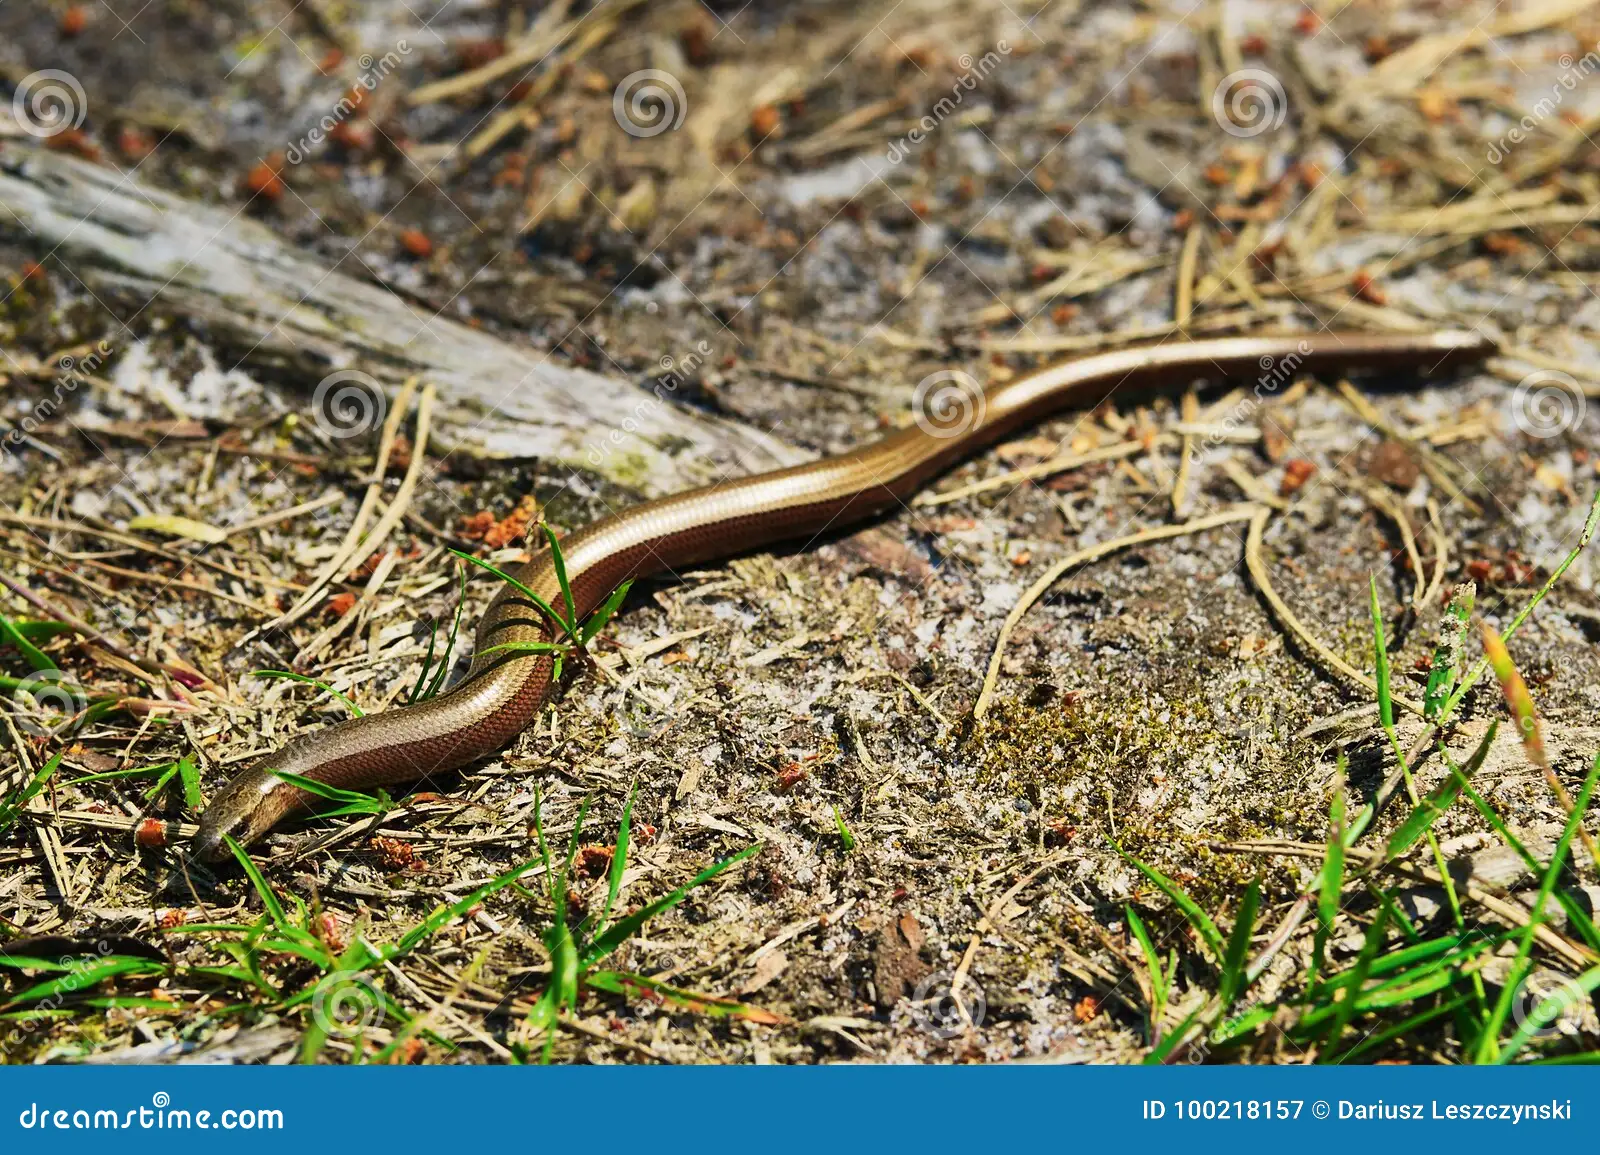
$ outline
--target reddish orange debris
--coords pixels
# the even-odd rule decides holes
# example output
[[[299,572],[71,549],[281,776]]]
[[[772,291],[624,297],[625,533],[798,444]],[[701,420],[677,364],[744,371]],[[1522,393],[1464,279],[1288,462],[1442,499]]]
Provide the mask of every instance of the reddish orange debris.
[[[1303,458],[1294,458],[1285,464],[1283,477],[1280,487],[1280,496],[1287,497],[1299,491],[1316,471],[1315,463]]]
[[[73,5],[66,10],[62,17],[60,24],[60,33],[66,37],[75,37],[79,35],[86,29],[88,22],[88,12],[86,7],[82,5]]]
[[[165,824],[156,818],[146,818],[141,821],[136,829],[135,836],[136,844],[142,848],[158,848],[166,845],[167,835]]]
[[[356,119],[339,122],[328,133],[328,140],[352,152],[363,152],[371,149],[374,139],[374,131],[369,121],[361,119]]]
[[[780,115],[776,106],[770,103],[762,105],[755,109],[751,116],[751,130],[753,135],[759,139],[767,137],[778,128],[780,121]]]
[[[282,160],[268,157],[255,165],[245,177],[244,186],[251,195],[258,195],[270,201],[278,201],[285,191],[285,186],[279,175],[282,167]]]
[[[390,870],[413,869],[421,869],[424,865],[412,844],[403,840],[381,836],[374,836],[369,841],[368,846],[379,854],[383,866]]]
[[[46,147],[54,151],[66,152],[91,161],[99,161],[101,151],[81,128],[70,127],[45,138],[44,143]]]
[[[590,844],[580,848],[576,862],[577,869],[582,874],[592,878],[597,878],[605,874],[610,868],[615,850],[613,846]]]
[[[413,228],[402,230],[400,240],[402,245],[410,255],[419,259],[425,259],[433,254],[433,242],[423,231]]]
[[[335,616],[341,617],[350,611],[356,600],[356,595],[349,592],[341,592],[330,597],[326,604],[325,610]]]
[[[480,540],[491,549],[500,549],[522,537],[539,515],[538,499],[532,494],[525,494],[512,512],[502,519],[496,519],[492,512],[485,510],[458,518],[458,525],[462,536]]]
[[[141,161],[154,150],[155,143],[150,135],[134,125],[124,124],[118,130],[116,138],[116,147],[119,154],[128,161]]]
[[[1386,295],[1376,285],[1374,277],[1368,271],[1362,270],[1356,273],[1352,280],[1352,290],[1357,297],[1371,304],[1381,305],[1386,303]]]

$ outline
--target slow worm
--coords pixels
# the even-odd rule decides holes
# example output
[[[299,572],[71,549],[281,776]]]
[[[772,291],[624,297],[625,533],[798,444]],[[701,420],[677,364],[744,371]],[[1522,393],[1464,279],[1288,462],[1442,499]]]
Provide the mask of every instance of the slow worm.
[[[653,500],[601,519],[565,539],[562,547],[577,615],[586,618],[621,582],[843,527],[894,508],[964,456],[1027,424],[1069,407],[1088,408],[1119,394],[1184,386],[1195,380],[1259,379],[1263,392],[1283,386],[1297,373],[1337,368],[1436,371],[1482,360],[1494,352],[1492,342],[1473,332],[1447,331],[1426,334],[1315,333],[1243,336],[1132,347],[1071,360],[984,390],[961,372],[939,373],[920,384],[914,399],[916,423],[843,455]],[[467,765],[498,750],[533,721],[551,689],[551,654],[486,650],[509,643],[556,641],[560,629],[520,592],[506,584],[489,606],[476,632],[475,655],[468,675],[452,689],[422,703],[338,723],[297,737],[228,782],[207,807],[194,850],[212,860],[228,856],[224,833],[247,845],[316,799],[274,775],[280,770],[347,789],[369,789]],[[554,606],[562,605],[559,585],[548,549],[512,574]]]

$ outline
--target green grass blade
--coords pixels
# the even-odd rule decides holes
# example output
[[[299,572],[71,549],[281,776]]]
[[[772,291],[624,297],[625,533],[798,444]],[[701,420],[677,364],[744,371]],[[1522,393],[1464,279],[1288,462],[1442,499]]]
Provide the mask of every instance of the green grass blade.
[[[1508,1064],[1533,1038],[1535,1033],[1553,1024],[1564,1011],[1585,1001],[1600,985],[1600,967],[1593,967],[1565,983],[1556,991],[1536,1005],[1498,1055],[1499,1062]]]
[[[204,800],[201,792],[198,771],[192,759],[186,755],[179,760],[177,768],[183,789],[186,807],[192,812],[198,812],[203,808]]]
[[[1600,527],[1600,487],[1597,487],[1584,526],[1574,547],[1557,566],[1544,584],[1529,600],[1501,633],[1501,639],[1508,642],[1588,545]],[[1466,695],[1489,668],[1487,656],[1479,659],[1457,685],[1440,711],[1440,720],[1448,719]]]
[[[685,885],[618,922],[596,938],[585,950],[582,961],[585,970],[592,967],[615,951],[650,919],[679,904],[691,891],[708,882],[727,870],[760,852],[763,844],[757,843],[701,872]]]
[[[73,627],[64,622],[26,619],[12,619],[12,626],[26,639],[36,644],[72,631]]]
[[[7,795],[0,803],[0,832],[7,830],[16,820],[30,801],[44,790],[61,765],[64,752],[59,752],[47,761],[34,775],[25,786]]]
[[[165,973],[169,964],[146,958],[119,956],[107,956],[94,966],[74,971],[64,976],[44,981],[22,990],[0,1005],[0,1009],[9,1010],[28,1003],[66,997],[92,988],[107,979],[123,975]]]
[[[1220,963],[1226,954],[1223,938],[1214,922],[1185,891],[1152,866],[1128,855],[1117,846],[1118,852],[1148,878],[1178,907],[1205,945],[1213,960]]]
[[[423,700],[434,698],[442,687],[451,667],[460,627],[465,600],[467,571],[465,566],[459,567],[458,597],[443,658],[436,673],[423,694]]]
[[[576,635],[566,627],[564,620],[549,603],[525,584],[489,563],[470,554],[451,548],[450,552],[460,558],[494,575],[520,592],[531,601],[556,625],[562,629],[571,640],[576,641]]]
[[[465,913],[484,899],[505,888],[541,865],[540,861],[532,860],[501,875],[475,890],[464,898],[448,905],[441,905],[421,923],[406,934],[392,950],[384,953],[386,959],[398,958],[414,949],[451,921]]]
[[[1228,1010],[1247,985],[1246,969],[1249,949],[1259,902],[1259,880],[1252,880],[1246,891],[1224,954],[1219,983],[1219,996],[1224,1014]]]
[[[1477,1058],[1479,1062],[1495,1061],[1499,1050],[1499,1039],[1519,987],[1530,969],[1530,958],[1536,930],[1545,920],[1545,907],[1569,855],[1572,841],[1587,812],[1597,782],[1600,778],[1600,756],[1597,756],[1574,804],[1572,812],[1556,845],[1536,898],[1532,905],[1528,922],[1522,933],[1517,952],[1495,1005],[1479,1039]]]
[[[1428,1023],[1462,1010],[1474,1001],[1472,993],[1465,993],[1454,998],[1434,1005],[1391,1026],[1377,1031],[1346,1051],[1330,1059],[1331,1064],[1342,1065],[1351,1062],[1393,1040],[1412,1034]]]
[[[416,680],[407,696],[407,705],[417,702],[422,694],[430,672],[438,636],[439,626],[436,618],[431,623],[430,635],[423,661]]]
[[[1375,680],[1381,721],[1385,730],[1392,729],[1394,720],[1389,664],[1382,616],[1376,584],[1376,578],[1373,574],[1369,579],[1370,601],[1369,605],[1374,639]]]
[[[1313,987],[1320,982],[1326,959],[1326,945],[1333,932],[1341,908],[1345,863],[1345,802],[1346,758],[1342,749],[1337,756],[1337,778],[1330,807],[1330,835],[1318,893],[1318,924],[1315,932],[1308,984]]]
[[[1463,784],[1463,792],[1485,820],[1513,852],[1517,854],[1530,872],[1537,878],[1544,868],[1511,830],[1493,807],[1468,784]],[[1600,955],[1600,932],[1588,914],[1564,888],[1558,887],[1554,895],[1567,914],[1570,922],[1591,949]],[[1453,773],[1461,773],[1445,752],[1445,759]]]
[[[1463,660],[1464,646],[1476,595],[1476,583],[1469,581],[1455,587],[1440,625],[1425,692],[1424,714],[1427,719],[1436,720],[1440,717],[1451,692],[1459,679]]]
[[[153,803],[163,792],[178,774],[179,764],[175,762],[167,765],[157,780],[143,795],[144,801],[148,804]]]
[[[319,798],[340,804],[338,809],[321,812],[323,817],[332,817],[354,814],[381,814],[393,809],[395,804],[384,794],[373,795],[344,789],[285,771],[273,769],[266,771],[283,781]]]
[[[363,711],[349,698],[326,683],[316,679],[290,671],[265,669],[253,671],[251,676],[264,679],[283,679],[313,686],[331,695],[342,703],[357,717],[365,716]]]
[[[110,771],[92,773],[64,781],[59,785],[66,786],[77,786],[100,781],[147,777],[153,774],[163,773],[172,768],[172,762],[145,767],[133,767]]]
[[[1209,1032],[1208,1039],[1212,1045],[1223,1045],[1253,1033],[1260,1026],[1272,1018],[1279,1008],[1275,1003],[1259,1004],[1231,1019],[1225,1019]]]
[[[1159,1065],[1164,1063],[1171,1054],[1186,1038],[1197,1023],[1202,1013],[1206,1008],[1202,1005],[1187,1016],[1143,1060],[1144,1065]]]
[[[574,602],[565,564],[564,556],[557,538],[548,523],[541,522],[541,528],[552,552],[552,561],[567,613],[564,622],[569,637],[576,639],[578,626]]]
[[[1453,806],[1470,776],[1481,767],[1493,742],[1498,725],[1498,719],[1490,725],[1483,740],[1470,758],[1466,766],[1456,773],[1452,773],[1434,792],[1427,796],[1390,838],[1384,857],[1385,862],[1393,861],[1402,855],[1433,826],[1436,821]]]
[[[1333,1007],[1333,1020],[1323,1038],[1323,1051],[1330,1050],[1339,1040],[1348,1024],[1358,1012],[1362,990],[1382,942],[1387,923],[1388,908],[1380,908],[1364,939],[1363,946],[1351,970],[1335,978],[1324,989],[1332,994],[1343,993]]]
[[[31,667],[36,671],[57,670],[55,662],[35,645],[11,619],[3,613],[0,613],[0,641],[8,642],[17,648]]]
[[[580,643],[586,646],[604,627],[618,610],[626,598],[633,584],[633,579],[628,579],[611,592],[605,601],[585,622],[581,632]]]
[[[856,846],[856,838],[848,827],[837,805],[833,805],[832,809],[843,852],[847,854],[853,851]]]
[[[1145,924],[1131,905],[1125,905],[1126,918],[1130,930],[1140,947],[1148,970],[1152,997],[1148,1035],[1153,1044],[1159,1032],[1159,1024],[1164,1012],[1168,995],[1166,976],[1159,954]]]
[[[261,898],[266,909],[275,927],[282,931],[292,929],[279,900],[266,881],[259,869],[242,846],[230,835],[224,833],[223,838]]]
[[[609,873],[607,896],[596,927],[596,933],[603,933],[608,927],[611,913],[619,896],[630,846],[632,812],[637,798],[637,784],[634,785],[622,813]]]

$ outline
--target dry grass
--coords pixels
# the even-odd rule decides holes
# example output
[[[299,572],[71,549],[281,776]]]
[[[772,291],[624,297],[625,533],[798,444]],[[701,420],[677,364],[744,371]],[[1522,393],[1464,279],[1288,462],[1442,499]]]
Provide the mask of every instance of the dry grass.
[[[1397,696],[1420,699],[1445,589],[1475,578],[1481,616],[1504,624],[1576,543],[1595,486],[1600,440],[1579,402],[1600,380],[1593,342],[1593,76],[1497,164],[1484,153],[1600,36],[1592,5],[1535,3],[1489,20],[1489,3],[1431,15],[1332,4],[1320,31],[1291,3],[1247,29],[1132,5],[924,3],[874,8],[615,4],[562,37],[546,65],[496,74],[477,17],[441,16],[362,120],[374,140],[320,151],[247,211],[412,298],[612,376],[646,380],[705,341],[713,351],[679,399],[827,453],[903,419],[915,381],[948,366],[999,379],[1054,355],[1150,338],[1289,325],[1482,326],[1508,351],[1487,373],[1438,383],[1277,381],[1067,417],[1019,437],[940,484],[962,497],[903,510],[865,531],[640,587],[547,712],[498,759],[420,787],[391,811],[286,827],[255,856],[288,917],[332,952],[397,942],[433,910],[535,858],[535,797],[559,847],[591,798],[590,836],[604,846],[635,783],[634,849],[621,900],[635,909],[757,841],[764,849],[650,924],[618,956],[629,970],[776,1013],[777,1024],[592,990],[567,1017],[553,1057],[585,1061],[1138,1060],[1219,985],[1185,919],[1118,847],[1182,886],[1228,928],[1261,871],[1261,999],[1290,1001],[1315,949],[1348,974],[1377,915],[1358,887],[1325,942],[1308,913],[1345,753],[1352,814],[1397,769],[1371,694],[1336,671],[1373,672],[1366,582],[1377,573]],[[67,954],[107,943],[148,963],[71,992],[6,1045],[7,1060],[169,1058],[204,1050],[248,1061],[302,1053],[323,969],[301,955],[227,948],[265,912],[248,878],[184,864],[187,758],[205,795],[261,751],[348,708],[316,687],[249,676],[296,663],[368,712],[394,704],[417,683],[433,628],[456,608],[452,545],[504,562],[533,508],[572,528],[633,498],[611,485],[430,437],[414,400],[391,398],[388,433],[330,438],[295,380],[213,348],[171,301],[107,312],[66,262],[41,258],[0,215],[0,263],[14,271],[0,314],[8,428],[53,393],[61,355],[115,349],[0,465],[0,547],[10,616],[87,624],[36,644],[107,712],[40,734],[30,697],[7,695],[5,790],[61,757],[46,786],[0,836],[0,931]],[[237,183],[349,82],[312,26],[262,42],[244,68],[221,20],[148,15],[148,44],[71,42],[0,10],[0,76],[65,66],[83,81],[93,113],[79,147],[130,166],[128,126],[159,144],[139,175],[188,195],[247,203]],[[502,1062],[535,1039],[527,1020],[551,974],[548,891],[504,888],[349,989],[389,1013],[320,1057]],[[1584,554],[1509,645],[1542,715],[1550,772],[1575,795],[1597,747],[1595,564]],[[1540,880],[1496,858],[1483,814],[1461,803],[1434,822],[1439,856],[1501,872],[1457,896],[1464,920],[1497,933],[1525,918]],[[1505,725],[1473,782],[1543,863],[1566,816]],[[1068,573],[1017,620],[996,663],[994,711],[972,720],[1002,622],[1040,573],[1085,546],[1209,516],[1244,499],[1261,507],[1249,568],[1244,522],[1134,546]],[[611,96],[625,76],[653,66],[680,80],[688,112],[680,129],[646,138],[619,131]],[[1211,102],[1221,78],[1246,67],[1275,77],[1285,120],[1254,136],[1222,131]],[[196,92],[260,102],[265,123],[243,125],[129,80],[150,51],[191,61]],[[1454,916],[1425,840],[1391,882],[1418,934],[1448,932]],[[1447,1020],[1362,1055],[1452,1062],[1477,1054]],[[1492,685],[1467,695],[1448,744],[1462,762],[1503,709]],[[1181,964],[1162,1021],[1129,904]],[[988,51],[999,61],[903,160],[886,159]],[[1529,948],[1559,974],[1585,966],[1582,936],[1557,918]],[[1251,1057],[1293,1062],[1331,1050],[1285,1029],[1246,1043]],[[572,909],[603,903],[608,883],[600,849],[579,858]],[[931,1022],[909,1000],[953,987],[974,1019]],[[404,7],[371,2],[361,27],[403,33]],[[1378,850],[1404,817],[1397,805],[1350,858]],[[494,589],[482,574],[466,586],[469,624]],[[1482,972],[1491,1005],[1517,944]],[[1577,852],[1570,887],[1594,894],[1594,865]],[[31,677],[27,652],[10,646],[0,674]],[[1424,794],[1447,779],[1434,757],[1416,769]],[[385,528],[354,561],[355,526]],[[1399,744],[1417,743],[1423,723],[1401,717]],[[1589,1019],[1566,1041],[1594,1048]],[[526,33],[542,49],[557,20]]]

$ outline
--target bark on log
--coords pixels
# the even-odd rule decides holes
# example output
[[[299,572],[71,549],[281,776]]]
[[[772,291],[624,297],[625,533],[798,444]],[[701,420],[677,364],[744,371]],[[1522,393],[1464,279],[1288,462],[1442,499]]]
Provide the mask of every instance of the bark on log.
[[[687,410],[637,385],[563,365],[447,318],[427,315],[382,287],[340,273],[288,244],[259,222],[229,209],[195,203],[143,185],[111,168],[9,142],[0,147],[0,235],[24,239],[56,253],[98,295],[110,294],[139,309],[152,300],[208,326],[211,336],[253,363],[353,369],[390,384],[417,373],[439,385],[445,438],[477,445],[495,454],[553,460],[590,470],[646,496],[670,492],[723,476],[758,471],[804,460],[805,454],[769,435]]]

